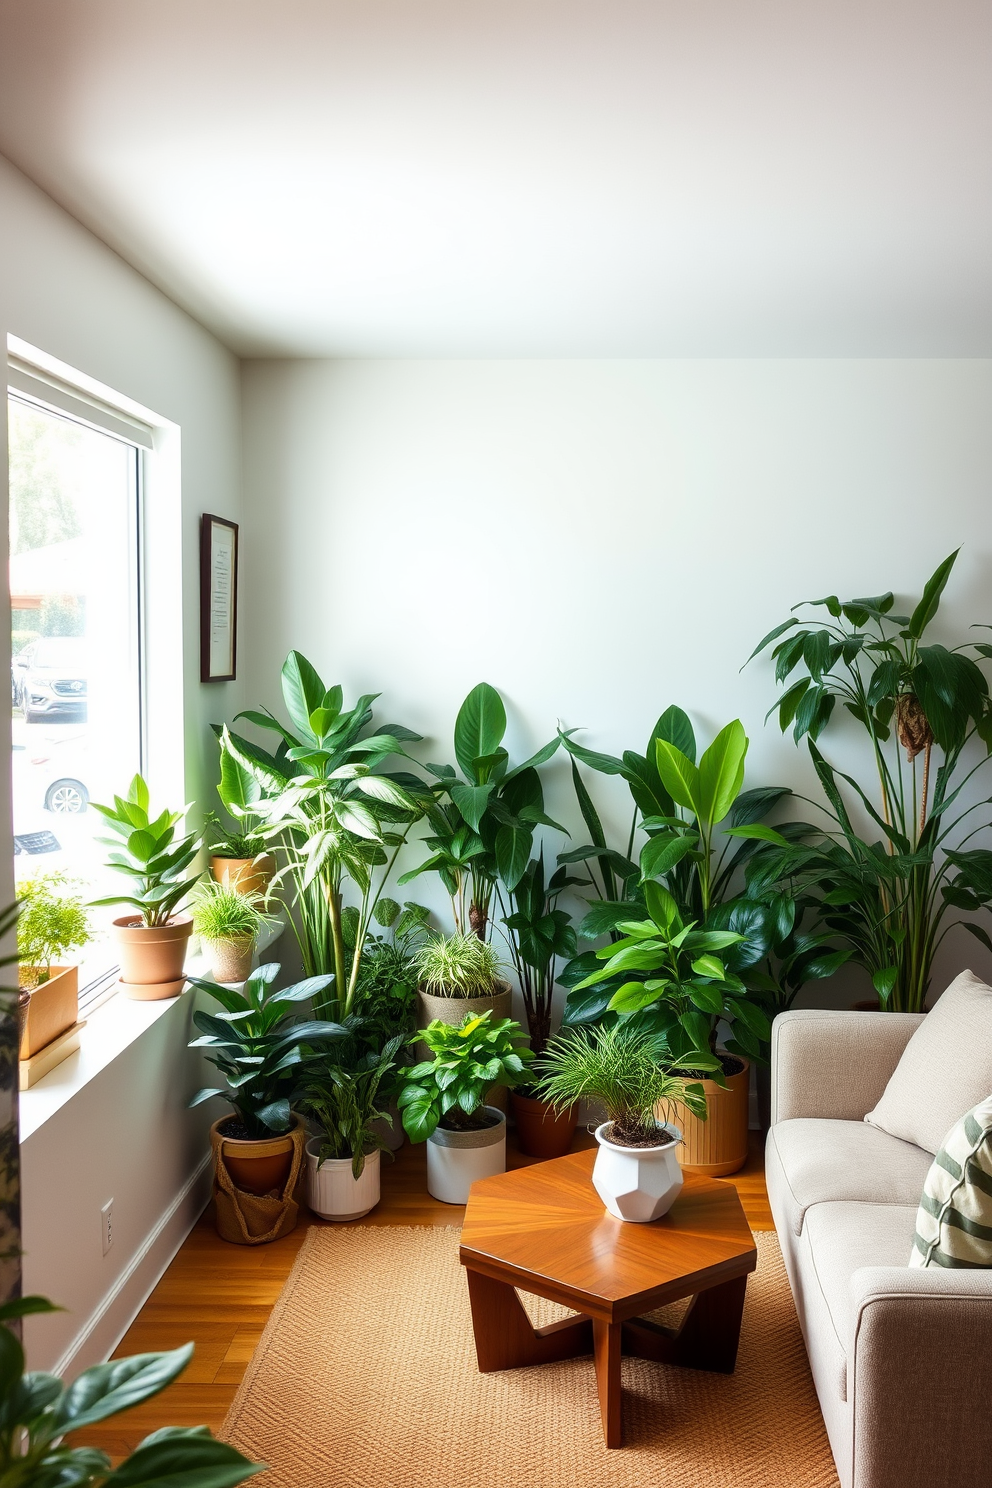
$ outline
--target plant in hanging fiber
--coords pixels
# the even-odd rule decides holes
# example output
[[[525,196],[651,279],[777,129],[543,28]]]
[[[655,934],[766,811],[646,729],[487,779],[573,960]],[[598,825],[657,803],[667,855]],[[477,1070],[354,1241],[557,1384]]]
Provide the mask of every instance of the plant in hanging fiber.
[[[763,638],[749,660],[772,646],[776,680],[787,687],[775,708],[783,731],[791,725],[797,744],[805,737],[827,804],[820,805],[830,822],[815,838],[783,844],[760,865],[766,882],[786,881],[815,898],[824,923],[868,972],[884,1009],[915,1012],[924,1010],[935,954],[943,938],[960,922],[990,950],[992,941],[981,923],[949,919],[948,911],[978,912],[992,906],[992,850],[966,846],[988,822],[988,800],[966,802],[965,787],[987,765],[992,741],[992,713],[988,683],[977,659],[992,659],[992,644],[965,641],[952,648],[925,640],[957,556],[955,551],[937,568],[910,614],[895,614],[893,593],[843,602],[833,595],[795,607],[827,611],[825,621],[788,619]],[[830,764],[816,742],[832,722],[837,699],[864,730],[875,774],[866,785]],[[866,842],[852,819],[849,800],[866,812],[881,836]]]

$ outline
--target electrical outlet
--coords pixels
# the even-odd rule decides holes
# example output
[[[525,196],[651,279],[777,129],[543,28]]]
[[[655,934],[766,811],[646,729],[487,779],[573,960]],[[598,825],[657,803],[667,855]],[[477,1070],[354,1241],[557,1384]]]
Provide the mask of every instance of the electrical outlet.
[[[108,1253],[113,1243],[113,1199],[109,1199],[101,1209],[102,1231],[102,1249],[104,1256]]]

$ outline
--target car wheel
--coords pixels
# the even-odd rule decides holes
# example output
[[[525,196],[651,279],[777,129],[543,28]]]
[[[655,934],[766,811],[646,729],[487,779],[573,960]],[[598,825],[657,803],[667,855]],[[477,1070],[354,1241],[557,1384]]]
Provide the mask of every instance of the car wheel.
[[[87,790],[81,782],[71,779],[62,779],[52,783],[47,790],[44,803],[46,809],[56,814],[78,814],[86,810],[89,798]]]

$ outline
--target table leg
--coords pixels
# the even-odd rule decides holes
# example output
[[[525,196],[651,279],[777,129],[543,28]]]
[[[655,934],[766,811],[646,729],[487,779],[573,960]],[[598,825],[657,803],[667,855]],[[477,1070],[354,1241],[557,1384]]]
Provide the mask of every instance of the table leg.
[[[621,1349],[623,1325],[593,1319],[593,1334],[595,1362],[605,1444],[609,1448],[619,1448],[622,1442]]]
[[[632,1319],[623,1324],[623,1349],[629,1355],[710,1371],[730,1373],[735,1369],[745,1296],[747,1277],[742,1276],[697,1294],[693,1299],[680,1327],[669,1329],[645,1319]]]
[[[569,1318],[540,1329],[534,1329],[513,1287],[466,1268],[479,1371],[490,1372],[511,1368],[557,1361],[590,1353],[593,1347],[591,1320],[586,1317]]]

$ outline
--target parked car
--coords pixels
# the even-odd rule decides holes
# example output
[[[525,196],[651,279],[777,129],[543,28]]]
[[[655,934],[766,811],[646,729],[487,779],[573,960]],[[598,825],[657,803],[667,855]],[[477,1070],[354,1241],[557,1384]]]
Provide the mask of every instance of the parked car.
[[[29,830],[43,825],[42,809],[55,815],[77,815],[86,811],[90,800],[88,781],[90,777],[88,742],[84,733],[74,733],[59,737],[45,737],[22,743],[15,737],[12,748],[13,795],[15,830]]]
[[[85,716],[87,697],[87,671],[85,641],[77,637],[44,637],[29,644],[12,661],[12,684],[15,703],[20,706],[27,722],[37,722],[44,718],[64,712]]]

